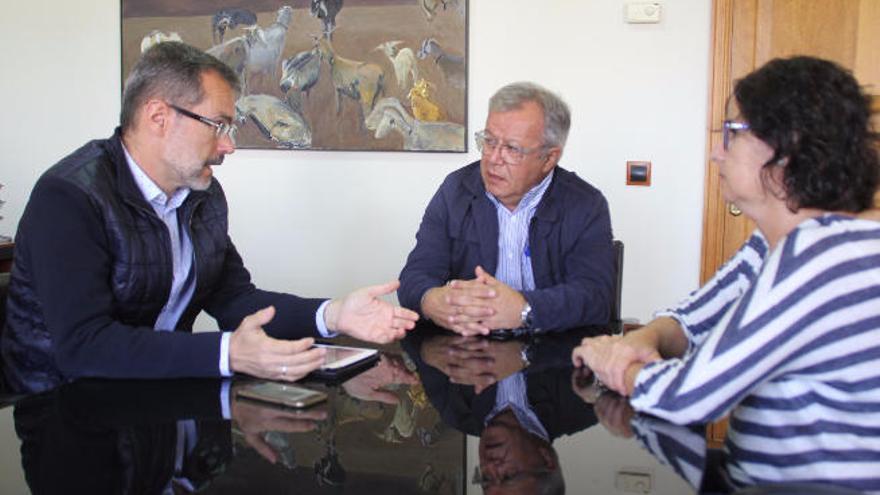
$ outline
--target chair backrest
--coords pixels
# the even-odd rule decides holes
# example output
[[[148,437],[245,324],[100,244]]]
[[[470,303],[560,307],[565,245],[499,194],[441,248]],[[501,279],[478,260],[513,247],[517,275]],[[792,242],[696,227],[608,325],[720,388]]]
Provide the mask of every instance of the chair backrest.
[[[9,283],[10,275],[9,273],[0,273],[0,338],[5,328],[6,301]],[[1,355],[0,357],[0,405],[3,405],[4,400],[9,393],[5,378],[4,364]]]
[[[622,320],[621,313],[622,287],[624,255],[624,245],[622,241],[613,239],[614,263],[615,267],[614,280],[611,305],[610,318],[610,322],[619,322]]]

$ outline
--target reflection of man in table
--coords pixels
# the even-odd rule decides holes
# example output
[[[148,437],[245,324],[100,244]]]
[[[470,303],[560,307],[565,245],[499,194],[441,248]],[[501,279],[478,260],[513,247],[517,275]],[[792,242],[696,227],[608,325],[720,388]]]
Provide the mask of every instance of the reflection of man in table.
[[[220,473],[233,457],[230,423],[222,418],[219,397],[222,383],[218,380],[178,381],[160,385],[147,381],[92,381],[87,380],[64,386],[47,393],[26,397],[16,404],[14,412],[16,433],[22,441],[22,465],[31,493],[172,493],[172,488],[187,492],[203,489]]]
[[[7,378],[18,391],[40,391],[77,377],[150,378],[227,376],[236,371],[274,380],[296,380],[322,364],[324,350],[312,347],[312,337],[344,333],[363,340],[385,342],[402,337],[418,315],[378,299],[396,288],[396,283],[360,289],[338,300],[310,299],[256,289],[229,236],[227,203],[222,189],[211,173],[234,148],[232,120],[239,84],[234,72],[215,58],[181,43],[165,42],[147,51],[128,76],[123,96],[120,127],[110,139],[91,141],[52,167],[37,181],[19,225],[2,349]],[[202,309],[215,318],[224,333],[191,333],[193,322]]]
[[[402,345],[415,363],[428,398],[446,423],[467,434],[480,436],[480,474],[478,479],[487,493],[507,493],[521,490],[525,493],[535,493],[535,487],[543,487],[541,493],[552,493],[565,489],[561,469],[552,442],[560,436],[572,434],[595,424],[596,418],[590,405],[584,403],[574,392],[571,385],[572,366],[565,356],[590,330],[576,330],[529,341],[501,341],[443,333],[435,334],[427,326],[403,340]]]
[[[607,204],[601,192],[572,173],[558,166],[570,125],[570,113],[566,104],[557,96],[533,83],[514,83],[499,90],[490,100],[486,128],[476,134],[476,146],[482,153],[482,159],[450,174],[430,201],[417,234],[417,242],[402,271],[398,296],[403,306],[418,311],[438,325],[465,335],[485,334],[494,329],[556,330],[591,324],[608,323],[613,275],[612,235]]]
[[[523,423],[521,418],[511,409],[506,409],[488,420],[480,438],[479,447],[479,456],[480,474],[478,480],[486,494],[537,493],[564,493],[565,485],[557,453],[544,432],[533,424]]]

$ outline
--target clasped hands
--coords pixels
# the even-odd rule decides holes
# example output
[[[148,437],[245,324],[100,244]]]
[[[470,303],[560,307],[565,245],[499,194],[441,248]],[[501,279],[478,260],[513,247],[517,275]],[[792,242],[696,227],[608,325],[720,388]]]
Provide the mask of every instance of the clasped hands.
[[[515,340],[500,342],[487,339],[454,335],[439,335],[431,338],[423,343],[421,350],[422,359],[429,365],[439,370],[448,376],[451,383],[474,386],[477,395],[495,383],[523,369],[526,364],[521,358],[523,343]]]
[[[267,335],[262,328],[274,318],[275,308],[270,306],[245,317],[229,340],[229,365],[231,370],[266,379],[285,381],[296,381],[321,366],[324,360],[325,349],[312,347],[315,339],[307,338],[295,340],[276,339]],[[371,286],[355,290],[342,298],[332,300],[325,308],[324,319],[329,330],[339,332],[361,340],[384,344],[403,337],[407,331],[413,329],[419,314],[410,310],[393,305],[379,298],[396,290],[399,285],[398,280],[381,285]]]
[[[632,394],[636,375],[645,364],[661,359],[656,342],[648,332],[635,331],[623,336],[618,335],[612,336],[607,335],[586,338],[572,351],[572,361],[575,367],[588,367],[595,375],[596,379],[609,389],[614,391],[623,396],[628,396]]]
[[[492,330],[517,328],[521,326],[521,312],[527,301],[521,293],[493,277],[478,265],[475,269],[475,278],[470,280],[453,280],[444,286],[432,288],[426,292],[422,302],[422,312],[436,324],[465,336],[478,335],[486,335]]]

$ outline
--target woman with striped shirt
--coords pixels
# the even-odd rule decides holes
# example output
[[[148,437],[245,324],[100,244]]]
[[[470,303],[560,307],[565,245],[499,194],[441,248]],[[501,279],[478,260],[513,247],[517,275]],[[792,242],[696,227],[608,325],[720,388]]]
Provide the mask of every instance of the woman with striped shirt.
[[[587,338],[572,353],[575,366],[588,366],[607,387],[629,397],[634,409],[680,424],[714,421],[731,413],[726,449],[732,460],[727,470],[737,483],[748,484],[793,481],[831,483],[880,493],[880,223],[855,217],[871,206],[878,181],[877,137],[870,124],[870,101],[851,74],[831,62],[807,57],[774,60],[737,82],[723,127],[723,144],[712,151],[712,158],[718,165],[723,196],[756,222],[757,230],[707,284],[639,330],[623,336]]]

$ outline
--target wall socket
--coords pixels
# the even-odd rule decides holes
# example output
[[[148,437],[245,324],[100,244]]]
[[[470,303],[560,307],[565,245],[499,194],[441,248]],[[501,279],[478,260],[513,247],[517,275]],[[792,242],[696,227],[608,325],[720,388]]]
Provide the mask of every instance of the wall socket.
[[[619,491],[627,493],[648,494],[652,492],[652,476],[650,472],[641,471],[633,469],[625,469],[617,472],[615,483],[615,488]]]

